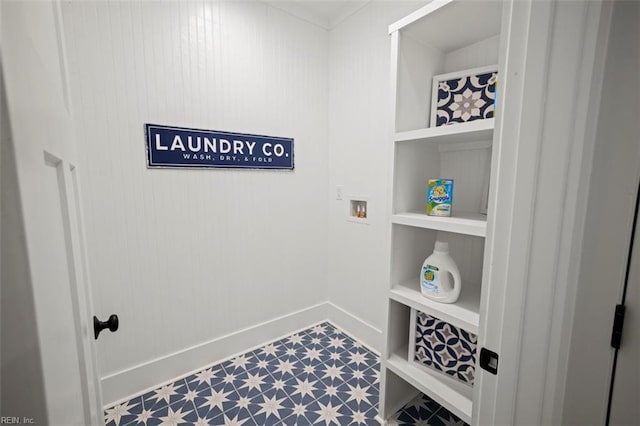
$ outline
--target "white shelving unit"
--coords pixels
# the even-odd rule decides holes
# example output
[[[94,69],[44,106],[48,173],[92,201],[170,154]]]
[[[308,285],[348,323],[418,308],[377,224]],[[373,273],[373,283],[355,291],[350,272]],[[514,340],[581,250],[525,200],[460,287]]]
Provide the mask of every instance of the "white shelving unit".
[[[384,422],[419,392],[424,393],[467,423],[473,424],[479,396],[476,389],[436,370],[431,370],[408,359],[411,345],[415,345],[410,328],[411,309],[423,312],[479,336],[483,335],[481,301],[490,284],[483,281],[483,267],[491,263],[485,256],[488,232],[487,223],[493,212],[482,213],[488,186],[492,183],[492,165],[495,119],[491,118],[438,127],[429,127],[433,76],[497,64],[500,45],[502,3],[494,1],[436,0],[390,26],[392,63],[391,74],[392,100],[395,106],[393,119],[394,131],[392,138],[393,177],[392,188],[390,267],[387,320],[381,367],[380,421]],[[442,304],[423,297],[420,292],[419,281],[420,268],[425,258],[432,253],[436,239],[448,242],[451,254],[458,265],[463,279],[461,296],[455,304]],[[433,217],[426,215],[425,196],[427,181],[436,178],[454,179],[452,217]],[[476,365],[476,378],[483,373]]]
[[[445,304],[436,302],[426,298],[417,289],[418,278],[411,280],[406,280],[393,286],[390,291],[390,298],[407,306],[436,317],[449,323],[457,327],[462,328],[477,335],[479,327],[479,319],[480,287],[463,281],[463,286],[459,300],[454,304]]]
[[[479,236],[486,237],[486,216],[478,213],[459,213],[452,217],[441,217],[429,216],[425,213],[407,212],[394,214],[392,217],[392,223],[429,229]]]
[[[490,119],[480,120],[464,123],[454,126],[445,126],[426,128],[401,132],[397,132],[394,138],[396,142],[422,140],[426,143],[436,143],[451,144],[475,142],[481,140],[491,140],[493,133],[495,119],[491,118]]]
[[[457,413],[459,417],[467,422],[470,421],[472,414],[472,389],[467,386],[436,372],[432,373],[407,361],[407,352],[399,351],[389,356],[386,367],[420,391],[431,396],[433,400],[452,412]]]

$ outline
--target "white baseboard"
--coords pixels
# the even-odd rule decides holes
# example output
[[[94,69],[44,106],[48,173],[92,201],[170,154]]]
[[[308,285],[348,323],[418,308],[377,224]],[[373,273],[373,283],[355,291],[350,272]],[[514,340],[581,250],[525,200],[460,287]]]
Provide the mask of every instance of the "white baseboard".
[[[217,338],[129,368],[103,377],[101,381],[103,398],[106,407],[123,402],[198,371],[210,365],[216,364],[238,354],[243,353],[323,321],[329,321],[376,352],[380,352],[383,332],[331,302],[323,302],[318,304]]]
[[[270,341],[276,340],[317,323],[327,320],[328,316],[328,302],[318,304],[217,338],[106,376],[101,379],[102,393],[105,406],[110,406],[127,400],[133,397],[150,391],[165,383],[173,382],[178,378],[197,372],[209,365],[215,364],[225,359],[261,346]],[[358,337],[357,329],[352,332]],[[352,330],[345,326],[345,331]],[[336,320],[336,326],[341,324]],[[366,344],[368,340],[362,339]]]
[[[382,346],[382,331],[376,328],[370,324],[335,304],[331,302],[327,302],[328,310],[328,319],[337,326],[356,339],[361,341],[379,354]]]

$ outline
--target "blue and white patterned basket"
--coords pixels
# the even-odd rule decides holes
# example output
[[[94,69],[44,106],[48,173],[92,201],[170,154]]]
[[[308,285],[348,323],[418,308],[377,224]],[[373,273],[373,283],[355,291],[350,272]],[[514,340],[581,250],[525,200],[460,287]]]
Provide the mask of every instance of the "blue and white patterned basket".
[[[410,344],[414,347],[409,352],[411,362],[416,362],[424,366],[437,370],[466,384],[472,386],[474,382],[476,358],[477,336],[473,334],[439,319],[416,310],[412,308],[412,322],[415,326],[412,331],[413,337]]]
[[[497,71],[497,66],[492,66],[433,76],[431,127],[435,127],[467,122],[494,117],[495,110]]]

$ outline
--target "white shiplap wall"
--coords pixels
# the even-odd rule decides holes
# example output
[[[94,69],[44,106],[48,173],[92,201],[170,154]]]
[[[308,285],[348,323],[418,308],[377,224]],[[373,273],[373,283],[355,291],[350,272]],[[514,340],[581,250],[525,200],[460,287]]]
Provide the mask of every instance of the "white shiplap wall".
[[[398,2],[372,2],[334,28],[330,34],[329,159],[330,168],[329,215],[329,284],[330,318],[336,312],[335,321],[376,347],[380,347],[386,296],[389,283],[388,223],[389,203],[388,196],[390,177],[389,173],[391,148],[390,135],[391,114],[389,73],[390,67],[390,41],[388,25],[424,5],[426,1]],[[349,194],[369,197],[368,215],[369,225],[357,224],[346,220],[347,198]],[[337,185],[343,186],[344,201],[336,200]]]
[[[106,403],[203,365],[201,355],[179,367],[166,368],[163,373],[132,374],[156,362],[166,366],[169,355],[327,300],[327,213],[328,32],[260,2],[198,2],[64,2],[63,12],[68,51],[73,110],[76,116],[84,208],[95,313],[103,319],[113,312],[120,316],[120,329],[115,335],[104,334],[97,343],[102,377],[109,379],[104,391]],[[291,137],[295,138],[295,171],[172,170],[146,168],[143,123],[171,125]]]

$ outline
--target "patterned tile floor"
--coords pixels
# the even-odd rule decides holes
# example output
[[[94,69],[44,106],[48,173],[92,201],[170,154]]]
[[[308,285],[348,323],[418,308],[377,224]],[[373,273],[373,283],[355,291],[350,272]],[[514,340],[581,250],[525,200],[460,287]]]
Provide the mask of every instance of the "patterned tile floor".
[[[205,425],[350,425],[379,425],[376,420],[379,385],[379,359],[376,354],[329,323],[325,322],[208,368],[105,410],[106,426],[145,425],[152,426]],[[428,398],[419,396],[393,417],[389,423],[395,425],[464,425],[457,418]]]
[[[434,401],[424,395],[420,394],[405,406],[388,421],[388,426],[412,426],[416,425],[433,426],[468,426],[464,422]]]

